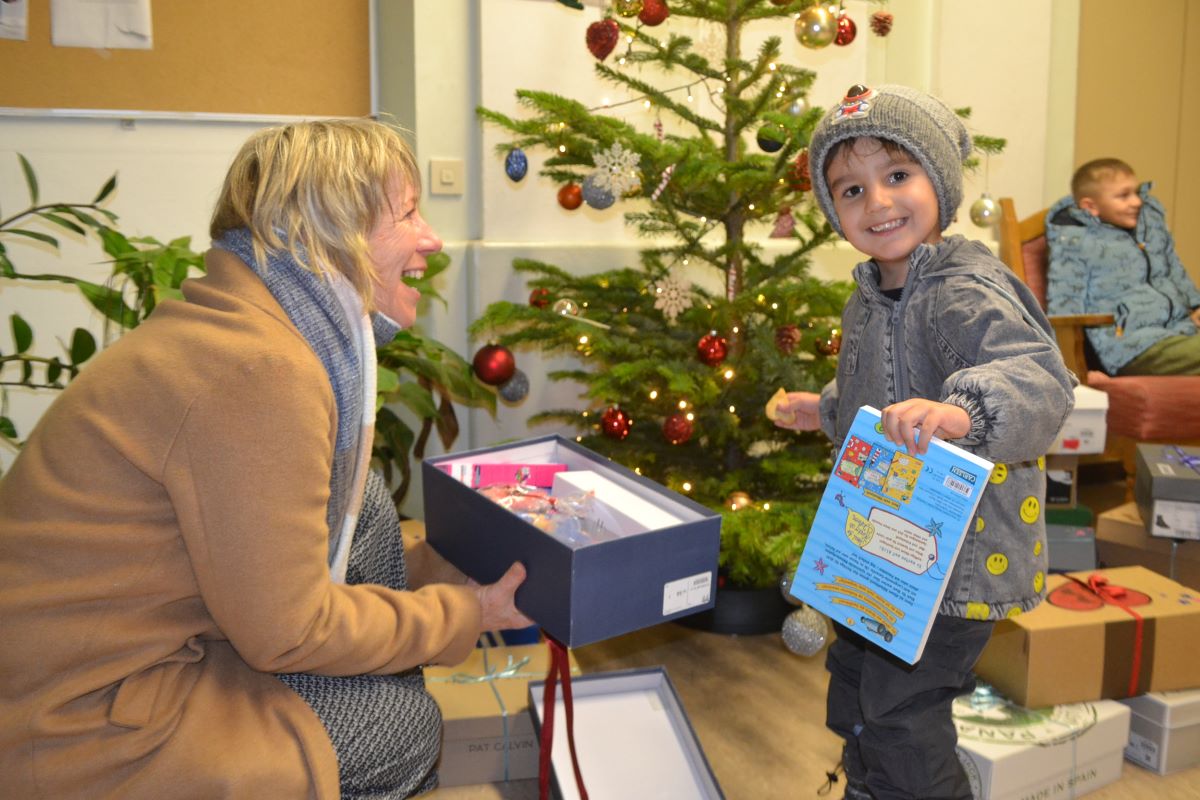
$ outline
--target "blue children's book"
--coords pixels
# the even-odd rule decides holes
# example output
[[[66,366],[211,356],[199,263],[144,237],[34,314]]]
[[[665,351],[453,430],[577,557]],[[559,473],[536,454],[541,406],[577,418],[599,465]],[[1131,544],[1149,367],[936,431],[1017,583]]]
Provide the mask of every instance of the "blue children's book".
[[[883,437],[880,411],[865,405],[858,412],[841,449],[816,514],[790,590],[792,595],[911,664],[920,658],[963,539],[971,527],[977,506],[992,473],[993,463],[933,437],[925,455],[913,455]]]

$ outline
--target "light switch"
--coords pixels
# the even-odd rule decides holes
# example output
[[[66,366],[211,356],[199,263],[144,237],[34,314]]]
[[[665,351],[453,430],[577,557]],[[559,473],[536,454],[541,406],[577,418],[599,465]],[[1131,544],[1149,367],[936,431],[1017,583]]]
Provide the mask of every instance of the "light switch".
[[[430,160],[429,193],[435,195],[462,195],[464,191],[464,163],[462,159],[443,159],[435,158]]]

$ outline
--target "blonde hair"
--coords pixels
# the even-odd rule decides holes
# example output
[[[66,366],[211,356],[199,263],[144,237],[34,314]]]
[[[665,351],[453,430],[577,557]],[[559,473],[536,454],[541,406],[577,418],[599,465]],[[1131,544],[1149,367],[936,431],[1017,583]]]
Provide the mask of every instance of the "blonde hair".
[[[369,236],[382,213],[391,213],[389,189],[420,188],[420,173],[413,153],[396,128],[370,119],[338,119],[297,123],[266,129],[251,136],[236,155],[226,177],[210,223],[210,236],[214,241],[230,230],[246,227],[251,233],[256,260],[265,265],[267,254],[287,251],[297,262],[320,276],[333,269],[348,279],[369,307],[377,273],[369,252]]]
[[[1072,177],[1071,186],[1072,195],[1076,202],[1082,199],[1094,197],[1100,185],[1119,175],[1135,176],[1133,168],[1125,162],[1116,158],[1102,158],[1090,161],[1084,164],[1077,169]]]

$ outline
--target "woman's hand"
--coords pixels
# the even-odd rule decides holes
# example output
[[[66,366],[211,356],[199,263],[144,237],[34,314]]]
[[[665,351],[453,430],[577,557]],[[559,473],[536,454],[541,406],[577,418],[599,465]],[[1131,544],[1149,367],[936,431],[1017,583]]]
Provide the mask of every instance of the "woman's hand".
[[[470,579],[467,584],[475,588],[482,610],[480,632],[530,627],[536,623],[516,609],[514,602],[515,591],[525,579],[526,573],[524,566],[519,562],[515,562],[497,582],[489,585],[481,585]]]
[[[915,398],[888,406],[882,410],[882,425],[885,436],[890,442],[904,446],[911,454],[924,454],[932,437],[936,435],[943,439],[955,439],[968,435],[972,423],[967,412],[961,407],[920,398]]]

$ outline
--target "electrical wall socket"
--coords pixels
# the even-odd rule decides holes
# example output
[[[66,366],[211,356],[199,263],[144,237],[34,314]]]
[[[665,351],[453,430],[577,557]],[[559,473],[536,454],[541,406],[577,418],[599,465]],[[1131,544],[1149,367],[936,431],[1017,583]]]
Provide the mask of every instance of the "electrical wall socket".
[[[435,158],[430,160],[429,193],[435,195],[462,195],[464,191],[464,163],[462,159]]]

